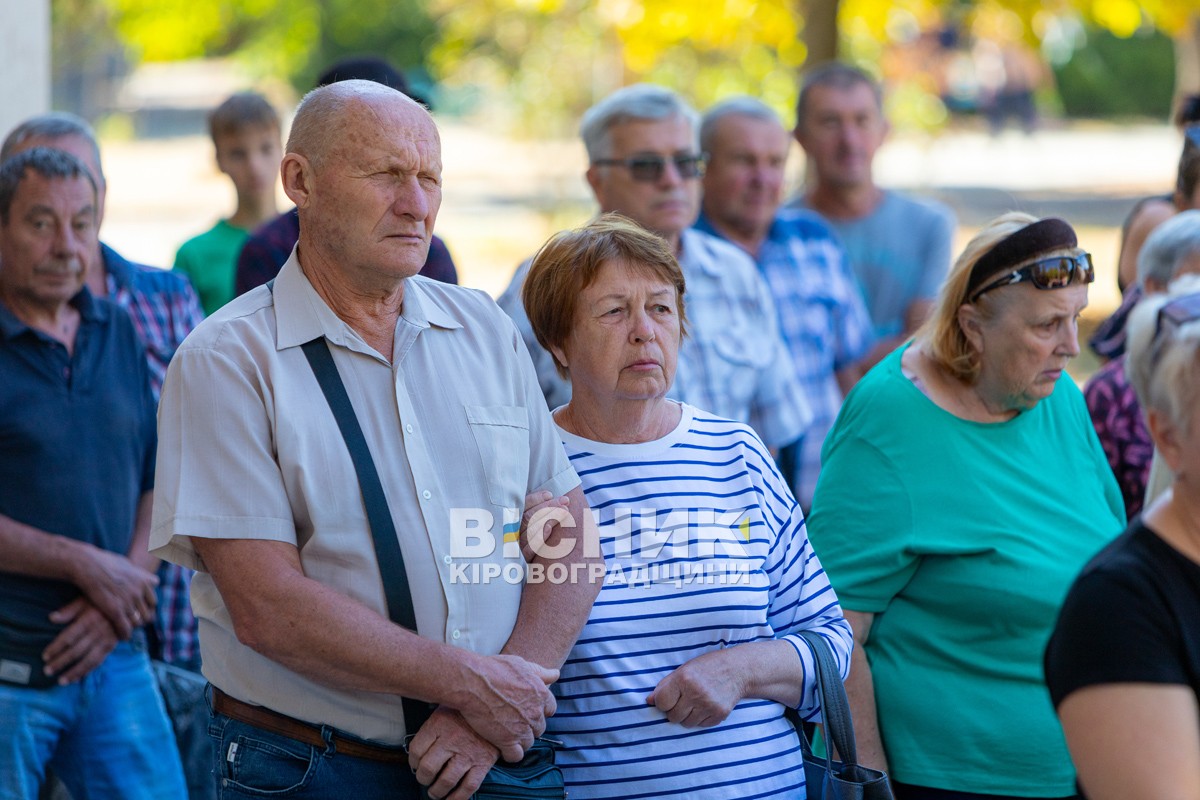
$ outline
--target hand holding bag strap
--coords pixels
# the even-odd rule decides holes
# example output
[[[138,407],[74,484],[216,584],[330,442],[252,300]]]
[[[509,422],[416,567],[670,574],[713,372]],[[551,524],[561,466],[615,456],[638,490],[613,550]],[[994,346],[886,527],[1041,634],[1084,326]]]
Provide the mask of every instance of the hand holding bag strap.
[[[825,763],[822,764],[813,757],[805,737],[801,732],[801,744],[804,755],[808,797],[823,800],[894,800],[887,775],[880,771],[858,765],[852,721],[841,675],[827,641],[816,632],[802,631],[800,635],[813,652],[817,667],[817,680],[827,742]],[[843,763],[833,762],[831,742],[837,749]]]
[[[416,634],[417,628],[411,592],[397,535],[381,482],[364,435],[324,336],[302,344],[302,349],[331,408],[354,464],[371,531],[374,548],[384,586],[389,618]],[[405,726],[409,733],[415,733],[430,715],[428,704],[409,698],[403,698]]]
[[[842,678],[831,649],[823,636],[811,630],[802,630],[799,634],[812,651],[817,669],[816,678],[824,725],[824,733],[827,743],[832,742],[843,764],[857,764],[856,746],[852,720]],[[827,760],[832,761],[832,750],[827,746]]]
[[[302,344],[302,348],[334,414],[355,466],[371,529],[376,554],[384,584],[390,619],[416,632],[415,614],[401,550],[379,477],[364,436],[324,337]],[[527,751],[521,762],[510,764],[501,762],[492,767],[474,796],[475,800],[489,800],[516,797],[562,800],[566,795],[561,769],[554,764],[554,742],[539,737]],[[429,717],[431,706],[409,698],[403,698],[404,717],[407,733],[411,737]],[[427,789],[422,787],[422,796],[427,797]]]

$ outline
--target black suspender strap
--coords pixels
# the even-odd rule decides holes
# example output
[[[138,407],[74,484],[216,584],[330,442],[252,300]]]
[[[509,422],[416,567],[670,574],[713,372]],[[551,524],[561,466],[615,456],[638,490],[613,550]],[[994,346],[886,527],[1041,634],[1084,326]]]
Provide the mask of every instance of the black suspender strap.
[[[380,479],[366,441],[343,382],[323,336],[303,344],[302,348],[335,417],[354,464],[370,527],[375,551],[384,586],[389,616],[392,621],[416,633],[417,628],[411,593],[399,542]],[[403,702],[407,734],[414,734],[430,715],[428,704],[404,697]]]

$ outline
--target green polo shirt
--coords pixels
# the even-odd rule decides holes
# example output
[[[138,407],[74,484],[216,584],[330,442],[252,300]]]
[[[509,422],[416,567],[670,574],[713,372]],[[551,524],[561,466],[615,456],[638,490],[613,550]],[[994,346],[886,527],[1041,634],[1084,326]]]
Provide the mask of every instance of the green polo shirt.
[[[206,315],[210,315],[234,297],[234,285],[237,261],[242,248],[250,232],[230,225],[226,220],[220,220],[208,231],[186,241],[179,249],[176,255],[173,269],[188,276],[197,292]]]

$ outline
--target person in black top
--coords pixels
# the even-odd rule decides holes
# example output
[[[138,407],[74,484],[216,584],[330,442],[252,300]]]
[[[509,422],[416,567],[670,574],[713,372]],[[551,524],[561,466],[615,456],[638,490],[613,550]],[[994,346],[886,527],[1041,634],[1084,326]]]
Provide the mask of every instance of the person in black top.
[[[1077,768],[1080,787],[1090,800],[1200,796],[1200,278],[1189,276],[1176,281],[1170,294],[1143,300],[1130,319],[1129,374],[1147,415],[1148,428],[1159,452],[1175,475],[1173,487],[1130,524],[1126,533],[1096,556],[1084,569],[1069,592],[1044,658],[1047,682]]]

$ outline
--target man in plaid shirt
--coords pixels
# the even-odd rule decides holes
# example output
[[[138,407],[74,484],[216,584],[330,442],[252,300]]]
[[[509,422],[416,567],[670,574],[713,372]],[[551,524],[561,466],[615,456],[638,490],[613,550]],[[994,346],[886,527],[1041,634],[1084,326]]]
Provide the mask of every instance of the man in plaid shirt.
[[[185,336],[204,318],[197,296],[186,276],[130,262],[107,245],[99,242],[89,259],[86,284],[94,296],[108,298],[128,311],[147,355],[153,398],[157,401],[167,365]],[[158,602],[152,632],[152,655],[169,663],[198,672],[200,663],[196,623],[189,604],[190,571],[164,561],[159,568]],[[0,161],[36,146],[47,146],[73,154],[85,164],[98,187],[97,224],[102,221],[106,186],[94,131],[85,121],[72,114],[57,112],[31,117],[9,133],[0,149]]]
[[[843,395],[861,374],[860,361],[874,343],[871,321],[844,252],[829,225],[813,212],[780,208],[790,138],[776,113],[758,100],[746,97],[724,101],[707,112],[700,128],[701,147],[711,158],[703,182],[704,193],[698,229],[728,239],[753,257],[773,296],[784,341],[794,362],[801,389],[815,419],[798,442],[780,453],[782,469],[803,509],[809,510],[819,471],[821,445],[840,408]]]

